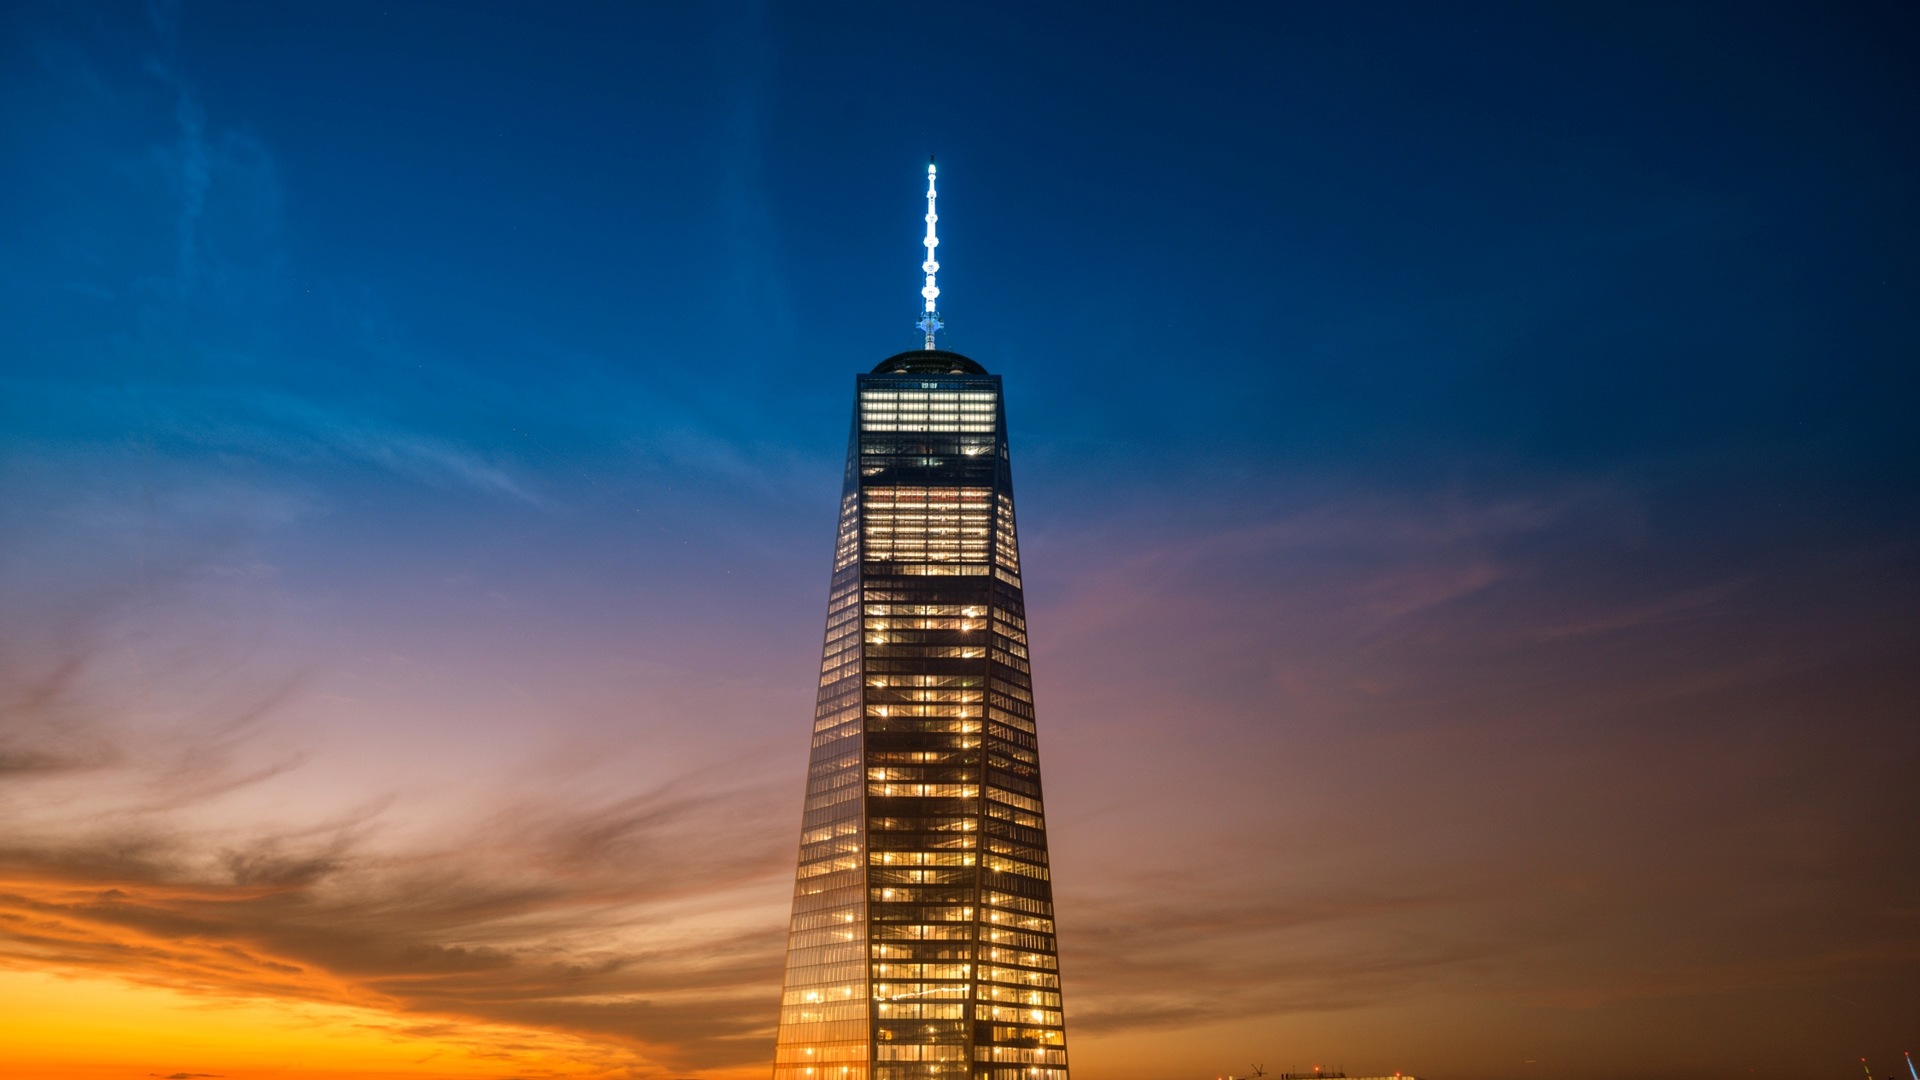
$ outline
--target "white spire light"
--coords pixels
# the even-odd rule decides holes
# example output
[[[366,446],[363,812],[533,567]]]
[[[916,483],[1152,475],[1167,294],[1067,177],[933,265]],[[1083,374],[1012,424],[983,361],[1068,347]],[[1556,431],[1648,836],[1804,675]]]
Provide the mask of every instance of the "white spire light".
[[[931,155],[927,171],[928,186],[927,191],[926,233],[923,243],[926,255],[922,268],[925,273],[925,284],[921,292],[924,299],[924,315],[916,325],[925,335],[924,347],[929,350],[935,349],[935,334],[944,327],[935,307],[939,292],[935,279],[939,266],[936,257],[938,242],[936,231],[937,214],[936,210],[935,165]]]

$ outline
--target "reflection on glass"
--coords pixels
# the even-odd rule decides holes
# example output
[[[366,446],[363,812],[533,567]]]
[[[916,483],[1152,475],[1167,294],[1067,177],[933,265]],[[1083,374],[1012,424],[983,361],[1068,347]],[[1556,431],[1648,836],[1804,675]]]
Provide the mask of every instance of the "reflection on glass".
[[[774,1080],[1067,1080],[1066,1048],[1014,506],[1000,380],[950,352],[918,352],[895,357],[859,380],[831,583],[776,1055]]]

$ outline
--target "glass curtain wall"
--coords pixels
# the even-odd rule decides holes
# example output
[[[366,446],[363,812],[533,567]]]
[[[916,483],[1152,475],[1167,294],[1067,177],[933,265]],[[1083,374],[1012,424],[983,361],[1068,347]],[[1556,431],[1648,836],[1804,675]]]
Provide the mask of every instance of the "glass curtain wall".
[[[955,353],[902,353],[859,379],[831,592],[775,1069],[776,1080],[1067,1080],[1067,1062],[1013,496],[1000,380]]]

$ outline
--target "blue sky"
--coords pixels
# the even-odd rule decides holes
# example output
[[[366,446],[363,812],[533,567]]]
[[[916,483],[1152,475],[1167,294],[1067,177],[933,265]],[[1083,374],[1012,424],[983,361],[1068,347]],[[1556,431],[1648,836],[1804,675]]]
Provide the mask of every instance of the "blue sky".
[[[916,342],[922,166],[940,156],[943,341],[1007,378],[1077,1062],[1116,1076],[1227,1072],[1245,1055],[1342,1053],[1354,1065],[1519,1077],[1531,1038],[1571,1076],[1821,1067],[1911,1035],[1914,857],[1916,505],[1916,24],[1900,5],[1291,5],[1218,9],[689,5],[261,5],[18,5],[0,23],[0,472],[0,586],[20,770],[8,862],[57,883],[113,828],[166,837],[176,857],[113,871],[223,887],[216,851],[326,844],[354,889],[400,888],[370,867],[397,852],[450,852],[518,806],[564,816],[724,783],[735,803],[692,802],[659,837],[627,816],[614,831],[652,853],[616,878],[632,909],[514,949],[622,932],[615,954],[653,957],[660,880],[705,881],[745,974],[670,1021],[582,1021],[564,1001],[510,1018],[603,1037],[641,1073],[765,1059],[790,847],[853,374]],[[175,781],[210,738],[219,753],[177,801],[126,803],[115,794]],[[268,924],[234,923],[235,939],[330,960]],[[1225,979],[1249,989],[1223,1019],[1189,989]],[[605,994],[670,996],[678,960]],[[499,1020],[474,1003],[421,998],[396,1009]],[[433,944],[438,930],[397,921],[367,931]],[[614,889],[569,863],[554,880]],[[1841,984],[1877,1005],[1839,1011]],[[1778,1018],[1756,1041],[1740,1017]]]

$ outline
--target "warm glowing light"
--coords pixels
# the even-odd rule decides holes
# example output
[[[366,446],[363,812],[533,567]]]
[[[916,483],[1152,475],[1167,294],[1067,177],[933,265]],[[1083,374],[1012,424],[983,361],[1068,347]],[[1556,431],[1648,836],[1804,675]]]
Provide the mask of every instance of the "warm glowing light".
[[[157,1063],[192,1073],[371,1079],[496,1077],[503,1073],[595,1077],[625,1075],[637,1064],[631,1052],[571,1036],[508,1025],[463,1020],[457,1024],[426,1023],[423,1016],[391,1013],[375,1006],[244,996],[207,996],[104,978],[58,976],[42,972],[0,971],[0,1044],[5,1046],[7,1074],[55,1079],[153,1075]]]

